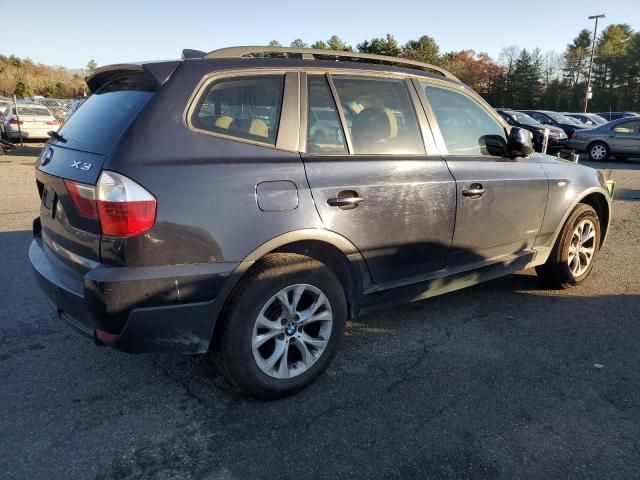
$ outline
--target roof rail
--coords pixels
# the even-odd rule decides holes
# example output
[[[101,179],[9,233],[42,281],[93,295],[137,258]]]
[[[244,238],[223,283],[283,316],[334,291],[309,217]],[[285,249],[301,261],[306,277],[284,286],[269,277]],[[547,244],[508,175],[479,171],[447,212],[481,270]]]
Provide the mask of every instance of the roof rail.
[[[372,54],[355,52],[321,49],[300,48],[261,46],[239,46],[224,48],[212,51],[203,56],[204,59],[239,58],[249,55],[262,54],[293,54],[300,55],[303,60],[314,60],[318,56],[322,56],[381,61],[400,65],[416,67],[437,72],[447,78],[455,80],[459,80],[452,73],[445,69],[431,64],[403,58]]]

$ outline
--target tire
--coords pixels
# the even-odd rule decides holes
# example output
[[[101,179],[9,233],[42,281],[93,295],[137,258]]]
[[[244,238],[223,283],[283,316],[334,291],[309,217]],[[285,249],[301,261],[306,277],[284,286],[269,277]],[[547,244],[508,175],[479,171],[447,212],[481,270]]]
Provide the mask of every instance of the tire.
[[[288,395],[303,388],[316,379],[329,365],[336,353],[343,335],[347,317],[347,303],[341,283],[334,273],[325,265],[312,258],[296,254],[269,254],[255,265],[232,295],[224,309],[214,332],[214,358],[222,374],[232,383],[249,395],[263,399],[274,399]],[[300,315],[292,314],[285,306],[281,297]],[[302,354],[305,349],[309,355]]]
[[[599,250],[601,236],[599,219],[597,213],[591,206],[584,204],[579,204],[570,215],[562,229],[546,263],[536,268],[536,272],[543,283],[550,287],[564,289],[581,284],[587,278],[591,271]],[[586,233],[582,238],[578,249],[577,241],[578,237],[577,233],[580,226],[585,226],[591,224],[593,236],[586,240]],[[589,250],[591,250],[591,256],[587,259]]]
[[[610,154],[610,150],[607,144],[603,142],[595,142],[589,146],[588,151],[590,160],[596,162],[601,162],[605,161],[609,158]]]

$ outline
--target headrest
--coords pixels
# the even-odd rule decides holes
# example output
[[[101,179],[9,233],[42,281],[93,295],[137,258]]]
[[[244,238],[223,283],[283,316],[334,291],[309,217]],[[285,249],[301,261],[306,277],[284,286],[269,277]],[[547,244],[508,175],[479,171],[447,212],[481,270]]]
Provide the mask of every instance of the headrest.
[[[233,121],[233,118],[229,116],[226,116],[222,115],[224,116],[219,116],[215,121],[214,125],[219,128],[228,129],[229,129],[230,125]]]
[[[361,142],[378,142],[396,138],[398,134],[398,126],[396,117],[390,109],[373,107],[363,109],[358,115],[353,117],[352,130],[354,140]]]
[[[267,137],[269,136],[267,124],[261,119],[234,119],[230,124],[229,129],[232,130],[238,131],[252,135],[263,137]]]

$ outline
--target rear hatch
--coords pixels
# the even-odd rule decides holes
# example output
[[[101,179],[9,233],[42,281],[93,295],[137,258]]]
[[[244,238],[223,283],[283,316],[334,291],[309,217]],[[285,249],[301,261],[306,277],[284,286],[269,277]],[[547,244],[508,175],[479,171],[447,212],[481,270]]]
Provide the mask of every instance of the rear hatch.
[[[69,267],[83,274],[100,261],[100,246],[101,228],[94,209],[91,205],[91,198],[105,162],[123,134],[153,96],[158,85],[153,76],[140,70],[126,71],[119,70],[111,78],[107,77],[100,87],[68,120],[44,148],[36,165],[36,178],[41,200],[40,221],[42,238],[48,255],[54,255]]]

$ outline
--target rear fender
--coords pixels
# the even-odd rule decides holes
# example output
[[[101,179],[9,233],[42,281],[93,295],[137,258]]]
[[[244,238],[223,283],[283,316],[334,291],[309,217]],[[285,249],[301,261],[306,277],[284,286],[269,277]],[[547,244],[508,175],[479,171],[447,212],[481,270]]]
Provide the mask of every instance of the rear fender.
[[[344,237],[334,232],[320,229],[302,229],[283,234],[268,241],[247,255],[229,277],[217,296],[214,305],[216,317],[220,314],[226,302],[249,268],[268,253],[276,251],[294,243],[306,241],[313,241],[322,242],[337,248],[347,258],[358,287],[354,294],[358,296],[373,284],[371,277],[363,257],[356,247]],[[357,312],[351,311],[352,316]]]

